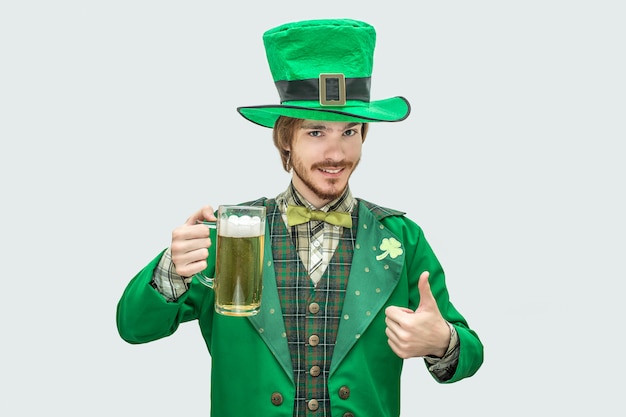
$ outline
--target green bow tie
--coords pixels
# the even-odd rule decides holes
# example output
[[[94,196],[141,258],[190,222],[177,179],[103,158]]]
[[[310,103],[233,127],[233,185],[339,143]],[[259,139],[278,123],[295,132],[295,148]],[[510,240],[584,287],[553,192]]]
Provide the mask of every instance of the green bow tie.
[[[351,228],[352,226],[352,219],[350,213],[344,212],[325,212],[317,210],[311,210],[305,207],[289,205],[287,209],[288,226],[292,226],[305,223],[311,220],[315,220],[324,221],[331,224],[344,227]]]

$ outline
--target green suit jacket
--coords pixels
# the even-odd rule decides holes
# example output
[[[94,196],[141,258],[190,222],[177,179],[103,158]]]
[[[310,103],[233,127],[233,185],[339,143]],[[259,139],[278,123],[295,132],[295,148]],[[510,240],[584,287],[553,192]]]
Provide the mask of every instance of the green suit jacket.
[[[483,363],[483,346],[477,335],[450,301],[442,268],[418,225],[403,216],[376,217],[364,203],[360,203],[358,231],[351,270],[328,380],[332,416],[363,416],[394,417],[400,414],[400,383],[403,360],[394,354],[388,345],[385,330],[385,307],[393,305],[416,309],[419,302],[418,279],[421,272],[428,270],[431,289],[444,318],[455,326],[460,340],[460,355],[455,375],[444,383],[451,383],[473,375]],[[212,291],[194,279],[188,291],[175,302],[167,302],[150,284],[153,272],[160,259],[161,253],[131,280],[119,301],[117,313],[117,325],[121,337],[129,343],[144,343],[172,335],[182,322],[197,320],[212,359],[211,412],[212,417],[240,417],[252,415],[264,417],[292,417],[295,386],[279,298],[277,292],[270,239],[266,239],[263,285],[262,309],[258,315],[247,318],[222,316],[214,312]]]

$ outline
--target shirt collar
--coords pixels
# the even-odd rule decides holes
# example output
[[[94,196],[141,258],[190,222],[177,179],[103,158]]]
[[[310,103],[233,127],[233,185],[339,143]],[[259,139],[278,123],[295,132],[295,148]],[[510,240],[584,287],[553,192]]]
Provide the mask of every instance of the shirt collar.
[[[290,183],[287,189],[275,198],[282,213],[285,213],[288,205],[297,205],[307,207],[313,210],[346,212],[351,213],[356,204],[356,200],[352,195],[348,186],[341,196],[318,209],[304,198],[296,189],[292,183]]]

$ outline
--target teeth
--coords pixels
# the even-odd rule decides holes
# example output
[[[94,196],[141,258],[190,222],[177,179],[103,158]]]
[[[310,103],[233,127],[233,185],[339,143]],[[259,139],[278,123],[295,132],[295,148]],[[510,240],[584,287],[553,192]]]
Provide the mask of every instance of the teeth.
[[[322,169],[322,171],[334,174],[338,173],[342,170],[340,169],[331,170],[327,169]]]

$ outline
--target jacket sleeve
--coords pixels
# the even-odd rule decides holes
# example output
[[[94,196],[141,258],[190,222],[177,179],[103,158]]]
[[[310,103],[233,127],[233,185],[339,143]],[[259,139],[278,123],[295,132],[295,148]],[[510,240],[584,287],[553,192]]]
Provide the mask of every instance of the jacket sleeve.
[[[194,279],[191,284],[189,290],[182,295],[179,299],[173,302],[169,302],[152,285],[153,273],[165,251],[163,251],[147,265],[130,281],[118,302],[116,316],[117,329],[122,339],[130,343],[136,344],[150,342],[173,334],[181,323],[193,320],[198,317],[199,313],[203,307],[203,303],[212,300],[213,292],[199,283]]]
[[[452,383],[474,375],[481,366],[483,362],[484,347],[477,333],[469,326],[468,322],[451,302],[446,282],[444,271],[420,227],[409,219],[402,217],[404,225],[401,229],[402,237],[405,241],[405,247],[411,252],[407,254],[407,268],[410,298],[409,302],[412,309],[416,309],[419,302],[419,293],[417,285],[420,274],[424,271],[430,271],[429,279],[431,290],[436,300],[443,318],[455,327],[459,340],[459,357],[455,372],[450,379],[437,382],[446,383]]]

